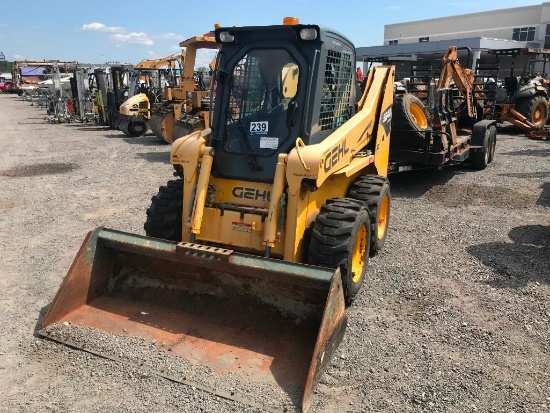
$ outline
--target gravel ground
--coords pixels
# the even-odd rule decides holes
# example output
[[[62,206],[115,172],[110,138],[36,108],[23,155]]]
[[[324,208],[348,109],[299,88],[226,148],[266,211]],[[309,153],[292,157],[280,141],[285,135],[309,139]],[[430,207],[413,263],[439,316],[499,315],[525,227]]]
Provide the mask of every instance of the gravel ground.
[[[369,262],[370,274],[358,299],[348,311],[349,321],[347,332],[313,397],[312,412],[465,412],[546,412],[550,410],[550,141],[531,141],[510,129],[500,131],[495,160],[484,172],[461,167],[407,173],[391,177],[393,200],[388,238],[384,251]],[[200,385],[210,371],[196,367],[195,386],[184,385],[150,373],[150,363],[163,365],[169,373],[189,369],[136,339],[114,345],[122,356],[145,357],[143,366],[114,361],[37,337],[39,321],[58,288],[86,233],[98,225],[140,234],[151,195],[172,175],[168,159],[169,147],[151,136],[131,140],[118,132],[82,124],[50,125],[43,121],[44,112],[10,95],[0,95],[0,147],[2,151],[0,176],[0,288],[0,412],[176,412],[187,411],[224,412],[257,412],[265,410],[203,392]],[[256,388],[252,398],[273,410],[278,404]],[[102,343],[110,339],[97,331],[94,336]],[[234,390],[239,394],[251,389],[246,387]]]

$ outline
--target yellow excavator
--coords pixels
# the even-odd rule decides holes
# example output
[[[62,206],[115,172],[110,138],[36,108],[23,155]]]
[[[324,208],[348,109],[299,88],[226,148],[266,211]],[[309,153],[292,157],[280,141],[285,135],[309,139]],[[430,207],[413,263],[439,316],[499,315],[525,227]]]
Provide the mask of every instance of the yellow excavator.
[[[180,43],[180,47],[185,49],[185,59],[180,85],[169,85],[164,91],[164,100],[162,105],[155,109],[151,116],[150,123],[151,129],[155,135],[169,143],[194,131],[202,130],[209,124],[210,90],[195,79],[195,67],[197,51],[201,49],[217,49],[218,45],[213,37],[209,35],[192,37]],[[215,58],[210,65],[210,71],[214,70]]]
[[[182,50],[181,54],[173,54],[162,58],[150,59],[145,59],[137,63],[134,67],[134,75],[129,90],[136,93],[131,96],[120,106],[118,128],[126,135],[132,137],[138,137],[144,135],[150,127],[149,123],[151,118],[151,113],[162,104],[164,91],[168,88],[167,85],[176,86],[181,83],[182,66],[185,58],[185,52]]]
[[[215,74],[215,98],[210,127],[186,135],[172,143],[170,159],[178,178],[161,187],[147,212],[146,237],[98,227],[89,233],[43,319],[41,335],[118,360],[119,351],[79,340],[55,330],[80,324],[116,335],[140,337],[149,342],[164,343],[168,353],[198,369],[206,368],[212,381],[201,381],[200,388],[229,399],[257,406],[267,393],[307,412],[316,385],[343,337],[347,321],[346,308],[357,296],[368,273],[368,259],[384,246],[390,213],[390,189],[387,177],[394,90],[394,66],[377,66],[370,70],[361,95],[356,84],[354,44],[338,32],[311,24],[300,24],[296,18],[285,18],[284,25],[216,28],[215,38],[220,47]],[[188,376],[157,370],[158,374],[183,383],[195,385]],[[238,383],[246,383],[244,392]]]

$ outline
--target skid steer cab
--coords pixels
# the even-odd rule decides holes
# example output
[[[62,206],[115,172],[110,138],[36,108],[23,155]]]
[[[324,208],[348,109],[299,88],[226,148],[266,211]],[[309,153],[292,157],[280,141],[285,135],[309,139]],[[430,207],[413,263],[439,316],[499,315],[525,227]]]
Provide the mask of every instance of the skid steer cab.
[[[188,362],[208,366],[213,374],[223,378],[219,383],[254,382],[260,395],[270,387],[278,400],[308,410],[313,389],[345,333],[346,307],[357,297],[368,272],[368,260],[384,246],[390,212],[390,189],[387,176],[394,68],[381,66],[370,71],[362,95],[356,89],[355,50],[351,42],[339,33],[316,25],[302,25],[294,18],[286,18],[283,25],[260,27],[238,27],[216,28],[215,37],[220,46],[215,74],[215,100],[210,127],[177,139],[172,145],[170,158],[178,178],[170,181],[152,199],[145,225],[147,238],[100,228],[89,235],[46,316],[43,325],[68,321],[114,332],[120,331],[164,342]],[[236,385],[236,400],[249,402],[249,394],[240,394]],[[139,310],[156,315],[153,322],[141,315]],[[210,391],[232,398],[218,387]]]

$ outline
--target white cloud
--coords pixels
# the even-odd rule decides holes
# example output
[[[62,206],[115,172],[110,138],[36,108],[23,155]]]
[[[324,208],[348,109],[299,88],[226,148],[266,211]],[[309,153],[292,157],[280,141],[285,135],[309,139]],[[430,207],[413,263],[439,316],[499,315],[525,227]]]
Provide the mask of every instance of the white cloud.
[[[125,32],[125,29],[121,27],[110,26],[106,26],[105,24],[97,22],[93,22],[88,24],[83,24],[79,30],[86,31],[108,32],[113,32],[120,33]]]
[[[162,39],[179,39],[184,40],[183,35],[181,35],[174,33],[163,33],[165,34],[160,34],[152,36],[155,38]]]
[[[13,58],[16,60],[24,60],[25,58],[25,56],[19,54],[15,54],[14,56],[13,54]]]
[[[203,49],[199,49],[198,51],[197,49],[197,54],[195,64],[195,69],[201,67],[208,67],[213,58],[216,56],[217,50]]]
[[[158,55],[153,51],[149,50],[148,53],[148,55],[152,57],[156,57]]]
[[[169,49],[179,51],[182,49],[179,45],[173,45],[169,47],[171,48]]]
[[[144,32],[131,32],[133,33],[124,34],[118,33],[111,36],[111,39],[119,42],[123,42],[133,44],[145,45],[150,46],[154,44],[154,41],[150,38],[148,34]]]

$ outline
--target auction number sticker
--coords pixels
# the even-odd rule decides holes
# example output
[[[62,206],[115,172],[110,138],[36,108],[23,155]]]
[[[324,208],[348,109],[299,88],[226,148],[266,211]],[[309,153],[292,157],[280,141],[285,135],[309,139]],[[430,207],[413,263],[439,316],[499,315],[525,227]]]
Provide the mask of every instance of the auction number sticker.
[[[263,135],[268,133],[268,121],[260,121],[258,122],[251,122],[250,125],[250,135]]]
[[[275,137],[260,137],[260,148],[265,149],[278,149],[279,138]]]

